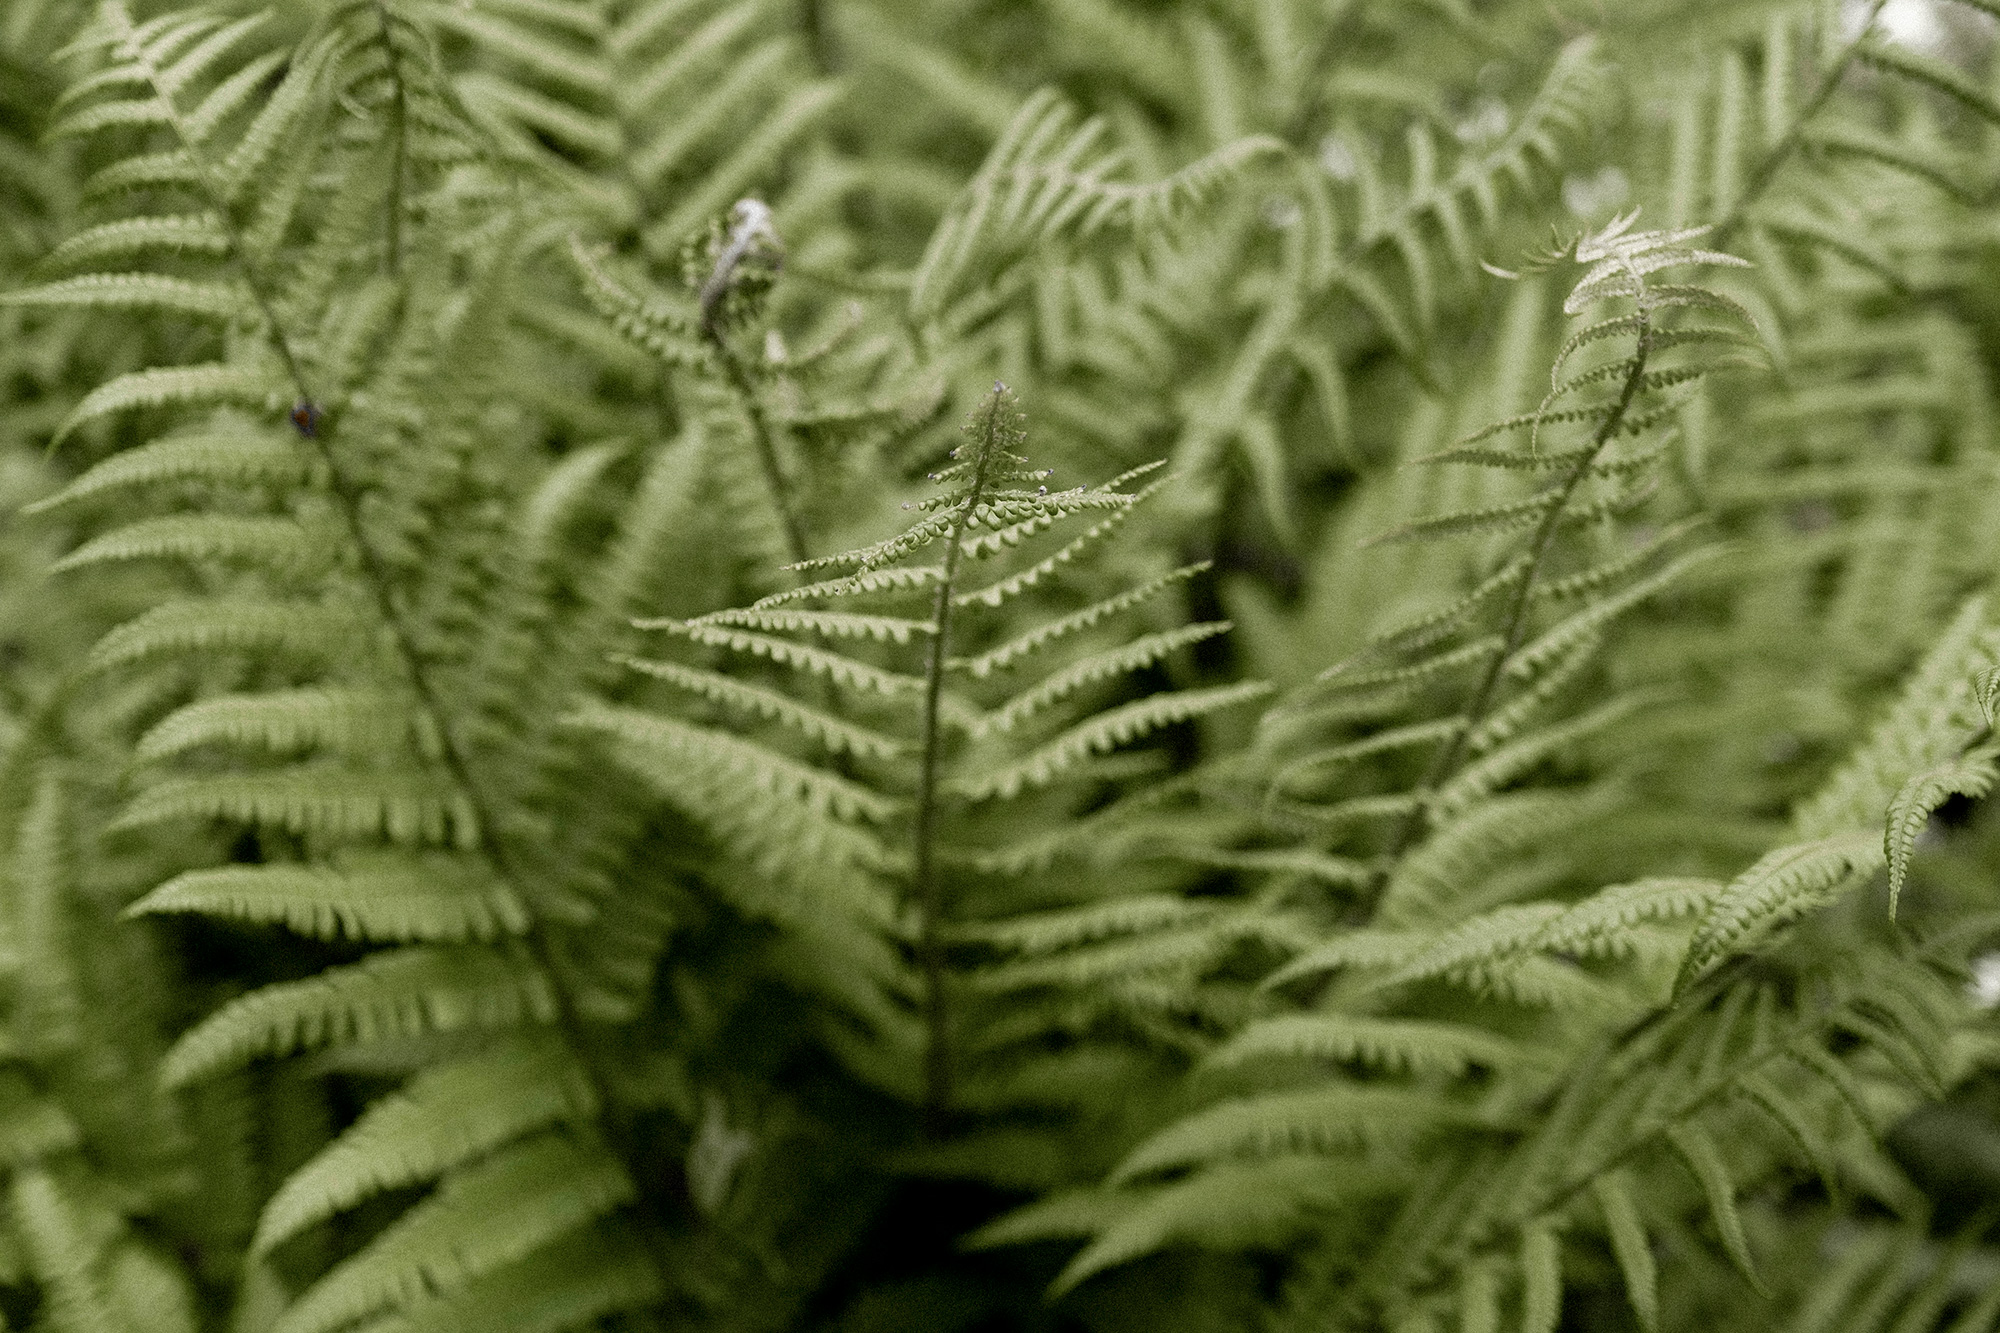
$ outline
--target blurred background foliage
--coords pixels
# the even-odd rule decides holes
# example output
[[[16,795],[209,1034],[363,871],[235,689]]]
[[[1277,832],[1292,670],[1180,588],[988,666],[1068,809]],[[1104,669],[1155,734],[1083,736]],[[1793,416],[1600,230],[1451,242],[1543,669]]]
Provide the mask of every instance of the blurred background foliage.
[[[1622,614],[1562,686],[1566,719],[1642,697],[1646,706],[1560,738],[1496,789],[1564,798],[1487,831],[1452,918],[1660,876],[1727,883],[1797,835],[1926,657],[1953,680],[1961,749],[1984,743],[1967,701],[1993,640],[1961,611],[1999,573],[2000,71],[1991,3],[1747,0],[240,0],[215,6],[11,0],[0,11],[0,289],[29,295],[0,306],[0,960],[8,1025],[0,1039],[0,1319],[58,1330],[495,1328],[927,1330],[1346,1329],[1990,1330],[2000,1324],[2000,825],[1986,801],[1937,797],[1891,923],[1880,861],[1857,864],[1785,938],[1677,1010],[1663,991],[1691,925],[1618,976],[1617,1008],[1519,1012],[1480,988],[1380,1012],[1490,1028],[1580,1070],[1604,1023],[1650,1013],[1676,1041],[1717,1013],[1714,1057],[1632,1057],[1678,1078],[1733,1057],[1741,1015],[1907,974],[1929,1047],[1842,1028],[1823,1047],[1859,1072],[1794,1144],[1718,1115],[1733,1210],[1693,1174],[1636,1151],[1644,1261],[1597,1212],[1469,1221],[1449,1240],[1417,1235],[1423,1152],[1356,1158],[1353,1188],[1247,1175],[1186,1217],[1138,1216],[1118,1164],[1185,1116],[1266,1086],[1204,1062],[1284,1001],[1256,982],[1371,919],[1370,869],[1411,855],[1410,840],[1275,817],[1292,759],[1451,714],[1437,682],[1348,705],[1314,682],[1385,632],[1458,604],[1520,537],[1363,544],[1369,535],[1520,497],[1515,475],[1411,465],[1541,400],[1574,273],[1511,275],[1628,212],[1754,263],[1715,280],[1757,329],[1756,357],[1676,397],[1652,488],[1557,573],[1696,530],[1717,554]],[[770,862],[752,778],[705,751],[647,762],[575,739],[574,700],[665,716],[722,732],[721,714],[611,660],[653,650],[631,617],[695,617],[793,587],[782,567],[894,533],[997,377],[1026,408],[1033,459],[1067,488],[1166,459],[1176,479],[1044,609],[1055,615],[1196,565],[1141,628],[1230,620],[1234,631],[1149,660],[1108,702],[1266,680],[1282,704],[1175,721],[1076,791],[964,817],[987,861],[966,872],[958,957],[996,1055],[940,1138],[915,1086],[907,932],[806,904],[822,863]],[[132,643],[135,617],[273,587],[329,616],[362,606],[322,658],[399,660],[450,736],[409,743],[483,800],[478,819],[547,926],[436,935],[552,974],[590,1082],[573,1132],[623,1173],[581,1231],[527,1257],[442,1232],[355,1305],[310,1303],[421,1206],[428,1181],[493,1149],[477,1119],[432,1171],[370,1164],[273,1246],[256,1241],[286,1183],[321,1163],[400,1088],[481,1054],[443,982],[370,1029],[363,1002],[274,1034],[163,1090],[178,1038],[228,1002],[389,955],[366,945],[427,937],[126,908],[191,867],[329,865],[353,848],[308,816],[132,817],[158,781],[155,724],[200,700],[318,683],[285,644],[190,664]],[[228,149],[318,42],[354,67],[215,210],[229,242],[120,240],[90,226],[164,215],[165,178],[131,181],[156,125],[74,127],[112,80],[107,24],[262,14],[253,44],[182,88],[187,106],[267,58],[211,129]],[[350,522],[356,549],[264,578],[207,534],[176,560],[66,557],[162,504],[176,512]],[[176,280],[222,252],[270,276],[248,316],[48,293],[109,255],[157,245]],[[336,441],[299,474],[168,469],[89,494],[77,479],[193,419],[237,436]],[[1415,1081],[1442,1105],[1519,1103],[1440,1153],[1499,1198],[1511,1180],[1473,1148],[1532,1142],[1560,1079]],[[1080,927],[1059,913],[1131,898],[1223,921],[1181,956],[1145,922]],[[1027,223],[993,201],[1090,166],[1129,195],[1076,186],[1076,211]],[[782,262],[724,270],[740,197],[766,201]],[[1409,790],[1423,767],[1394,750],[1360,754],[1338,797]],[[201,362],[265,377],[226,403],[142,375]],[[1131,934],[1133,960],[1062,950]],[[1554,1305],[1537,1268],[1562,1235]],[[981,968],[1042,949],[1044,972]],[[1373,1245],[1436,1269],[1392,1273]],[[236,771],[196,748],[197,778]]]

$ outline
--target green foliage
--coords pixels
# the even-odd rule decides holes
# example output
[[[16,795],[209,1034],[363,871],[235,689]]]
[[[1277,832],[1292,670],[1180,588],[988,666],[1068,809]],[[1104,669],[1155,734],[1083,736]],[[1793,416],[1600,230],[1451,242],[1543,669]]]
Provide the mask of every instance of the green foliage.
[[[1992,1330],[2000,1057],[1991,1015],[2000,551],[1991,202],[2000,162],[1992,3],[1079,0],[936,6],[746,0],[17,0],[0,18],[0,1177],[0,1323],[69,1333],[865,1329]]]

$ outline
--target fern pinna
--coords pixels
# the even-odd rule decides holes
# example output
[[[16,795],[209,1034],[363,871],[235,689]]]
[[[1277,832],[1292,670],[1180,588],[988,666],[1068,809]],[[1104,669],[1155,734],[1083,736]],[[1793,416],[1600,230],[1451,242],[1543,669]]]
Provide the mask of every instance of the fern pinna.
[[[855,1015],[873,1029],[862,1042],[846,1041],[871,1076],[920,1100],[938,1126],[954,1105],[954,1083],[993,1055],[959,999],[946,951],[955,923],[979,916],[979,879],[1005,872],[1008,847],[979,844],[980,829],[1016,832],[1118,785],[1144,751],[1115,760],[1111,752],[1149,734],[1258,697],[1257,682],[1158,690],[1114,703],[1104,689],[1228,628],[1226,623],[1198,623],[1097,643],[1100,627],[1171,592],[1201,568],[1183,566],[1036,623],[988,628],[983,614],[1051,597],[1071,568],[1092,557],[1152,491],[1122,489],[1150,468],[1098,485],[1058,489],[1020,453],[1026,427],[1011,393],[997,384],[934,482],[944,490],[913,505],[928,515],[901,533],[856,550],[803,562],[801,571],[847,571],[725,612],[641,624],[745,665],[766,661],[777,678],[768,684],[689,661],[634,659],[631,665],[731,715],[767,723],[768,737],[738,735],[659,713],[593,706],[577,722],[607,735],[622,760],[754,866],[786,901],[758,905],[787,921],[842,920],[843,938],[880,936],[878,990]],[[967,586],[971,569],[1003,563],[1025,546],[1012,567]],[[883,646],[872,653],[822,645],[828,639]],[[1022,667],[1054,662],[1033,682],[1018,680]],[[1049,550],[1042,536],[1087,524]],[[913,600],[928,604],[928,615],[894,614]],[[1034,813],[989,810],[1018,800]],[[833,687],[817,695],[801,688],[818,680]]]

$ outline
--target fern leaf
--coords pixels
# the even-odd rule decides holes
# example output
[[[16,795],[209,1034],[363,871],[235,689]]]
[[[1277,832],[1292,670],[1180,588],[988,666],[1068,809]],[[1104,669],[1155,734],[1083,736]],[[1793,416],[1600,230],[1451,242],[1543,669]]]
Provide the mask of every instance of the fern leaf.
[[[613,660],[707,698],[716,703],[779,722],[811,737],[832,750],[878,758],[892,758],[905,750],[902,742],[847,722],[823,710],[801,704],[780,693],[758,687],[725,676],[672,663],[620,656]]]
[[[126,910],[131,915],[194,912],[249,921],[277,923],[300,933],[330,939],[342,937],[386,942],[491,940],[528,929],[529,914],[512,890],[465,865],[440,858],[413,862],[397,859],[378,866],[363,862],[339,867],[295,865],[232,866],[184,873],[154,889]]]
[[[1610,622],[1722,552],[1720,547],[1706,547],[1687,552],[1653,573],[1569,615],[1515,652],[1505,668],[1509,679],[1529,680],[1552,664],[1562,660],[1582,642],[1596,635]]]
[[[1621,951],[1630,946],[1628,932],[1643,922],[1671,920],[1705,911],[1726,888],[1723,884],[1709,880],[1665,878],[1644,880],[1606,888],[1552,918],[1537,936],[1532,948],[1588,956]]]
[[[793,761],[740,738],[639,712],[591,705],[573,716],[575,724],[610,738],[613,757],[708,831],[759,879],[754,898],[741,905],[754,914],[819,931],[846,920],[876,931],[886,927],[893,913],[877,873],[890,859],[877,834],[850,822],[858,818],[883,823],[895,812],[895,804],[855,782]],[[882,946],[858,938],[845,946],[853,955],[844,965],[867,973],[869,957],[880,963]]]
[[[1171,573],[1097,602],[1077,612],[1043,624],[993,649],[968,659],[951,659],[950,666],[982,678],[1038,651],[1060,638],[1092,627],[1106,619],[1142,604],[1177,584],[1206,571],[1210,562],[1201,562],[1175,570]]]
[[[1676,982],[1676,993],[1683,992],[1692,981],[1725,958],[1751,946],[1773,928],[1822,907],[1845,883],[1883,867],[1885,857],[1880,839],[1871,833],[1849,832],[1778,848],[1758,861],[1714,898],[1698,923]]]
[[[127,1326],[113,1305],[103,1266],[104,1236],[56,1177],[41,1166],[30,1165],[12,1173],[8,1197],[10,1217],[33,1276],[42,1284],[51,1316],[80,1333],[113,1333]]]
[[[280,1056],[305,1048],[331,1044],[348,1045],[474,1028],[506,1028],[555,1018],[554,998],[546,978],[524,970],[520,962],[492,950],[412,946],[374,954],[358,963],[331,968],[307,980],[269,985],[232,1001],[184,1035],[164,1057],[161,1078],[170,1087],[183,1087],[261,1057]]]
[[[995,609],[1074,563],[1085,553],[1115,534],[1128,518],[1130,509],[1116,511],[1097,522],[1053,553],[1029,566],[983,587],[953,594],[953,607],[981,605]]]
[[[1736,1078],[1736,1087],[1779,1127],[1813,1169],[1832,1198],[1840,1199],[1840,1173],[1828,1150],[1823,1133],[1815,1129],[1807,1116],[1765,1071],[1753,1069]]]
[[[237,317],[250,308],[247,295],[242,289],[215,282],[203,282],[148,273],[135,272],[114,274],[90,273],[0,295],[0,304],[28,306],[74,306],[104,309],[146,309],[229,320]]]
[[[1164,927],[1184,925],[1209,919],[1213,913],[1180,897],[1161,894],[1140,894],[1073,909],[1034,913],[996,922],[963,923],[952,929],[953,938],[1031,954],[1045,954],[1118,936],[1150,933]]]
[[[1058,671],[979,720],[974,735],[1011,732],[1017,725],[1088,685],[1145,668],[1183,648],[1229,631],[1230,622],[1202,622],[1163,632],[1142,636],[1119,648],[1094,653]]]
[[[1286,1014],[1256,1020],[1210,1055],[1209,1064],[1223,1069],[1261,1058],[1282,1057],[1358,1061],[1393,1072],[1462,1076],[1474,1064],[1496,1069],[1513,1067],[1527,1059],[1527,1052],[1517,1044],[1476,1028],[1425,1020],[1384,1018],[1342,1014]]]
[[[1051,1295],[1066,1293],[1094,1274],[1178,1242],[1210,1245],[1220,1249],[1280,1246],[1312,1225],[1315,1218],[1346,1199],[1381,1188],[1373,1174],[1352,1164],[1322,1162],[1309,1157],[1289,1157],[1263,1162],[1225,1164],[1144,1194],[1079,1252],[1052,1284]]]
[[[282,755],[317,750],[346,754],[367,754],[398,744],[409,732],[409,716],[401,702],[379,691],[350,687],[311,686],[254,695],[229,695],[197,701],[172,712],[141,737],[134,750],[138,759],[156,761],[207,745],[228,745]]]
[[[265,1254],[301,1231],[372,1196],[432,1179],[488,1154],[505,1143],[554,1124],[586,1120],[597,1111],[595,1095],[572,1055],[558,1042],[526,1034],[483,1052],[428,1068],[398,1091],[374,1103],[354,1125],[288,1178],[264,1207],[251,1248],[253,1254]]]
[[[286,396],[275,385],[251,369],[233,364],[216,363],[175,367],[154,367],[122,374],[91,390],[59,427],[56,436],[58,443],[84,424],[103,417],[143,408],[224,404],[263,406],[275,412]]]
[[[154,486],[166,482],[191,480],[288,486],[305,480],[308,463],[294,444],[278,438],[238,432],[204,432],[169,437],[115,455],[96,465],[54,495],[26,507],[23,512],[40,512],[129,488]]]
[[[367,1325],[369,1333],[481,1333],[504,1326],[511,1333],[553,1333],[583,1327],[626,1310],[641,1310],[656,1304],[666,1292],[657,1259],[626,1232],[599,1225],[570,1233],[522,1258],[474,1277],[442,1295],[418,1301],[400,1313]]]
[[[1335,1085],[1225,1100],[1185,1118],[1146,1139],[1122,1160],[1110,1178],[1115,1183],[1162,1171],[1241,1157],[1331,1153],[1375,1143],[1404,1142],[1445,1126],[1468,1127],[1479,1124],[1479,1116],[1467,1108],[1424,1094],[1383,1085]]]
[[[455,1289],[597,1219],[634,1196],[634,1187],[619,1163],[606,1150],[553,1133],[530,1139],[445,1179],[437,1192],[412,1208],[359,1253],[337,1265],[299,1298],[274,1325],[273,1333],[330,1333],[389,1306],[406,1306]]]
[[[1695,1123],[1684,1121],[1668,1126],[1667,1138],[1701,1185],[1726,1251],[1734,1264],[1761,1295],[1770,1296],[1755,1270],[1741,1218],[1735,1203],[1735,1188],[1721,1154],[1705,1130]]]
[[[1659,1325],[1659,1302],[1657,1264],[1635,1201],[1633,1185],[1627,1172],[1615,1170],[1594,1177],[1590,1185],[1603,1215],[1613,1251],[1625,1283],[1629,1300],[1644,1333],[1655,1333]]]
[[[56,562],[57,571],[68,571],[108,562],[148,559],[225,560],[287,572],[307,572],[323,565],[328,555],[311,530],[290,518],[213,514],[175,515],[140,520],[95,538]]]
[[[50,269],[75,268],[108,260],[129,260],[157,252],[178,255],[222,256],[228,253],[232,242],[218,215],[208,213],[134,217],[96,225],[66,239],[51,251],[44,263]]]
[[[759,611],[796,601],[838,596],[873,594],[915,593],[933,588],[943,577],[942,566],[899,566],[866,571],[842,578],[820,581],[768,595],[753,603],[750,609]]]
[[[771,636],[726,626],[686,622],[659,622],[656,626],[701,644],[764,658],[817,675],[824,676],[838,684],[890,696],[920,693],[923,678],[883,670],[845,655]]]
[[[351,771],[334,768],[303,767],[272,773],[194,777],[168,780],[139,794],[112,826],[134,828],[181,819],[225,819],[347,839],[386,837],[395,843],[476,846],[479,826],[470,806],[438,779],[426,774]]]
[[[970,800],[1010,799],[1026,788],[1045,786],[1060,779],[1093,753],[1103,753],[1164,726],[1179,723],[1268,694],[1272,687],[1262,682],[1245,682],[1232,685],[1164,692],[1102,712],[1080,723],[1015,762],[953,783],[955,789]]]
[[[575,724],[616,738],[623,745],[659,756],[661,770],[670,770],[673,764],[700,764],[731,775],[734,782],[800,802],[814,812],[847,820],[860,819],[881,823],[891,818],[895,807],[887,799],[854,782],[802,764],[726,734],[692,727],[661,716],[592,704],[572,715]]]
[[[779,609],[752,607],[713,612],[686,623],[691,625],[740,627],[767,632],[790,632],[805,631],[836,638],[863,638],[881,642],[909,643],[912,635],[925,635],[933,630],[931,622],[906,618],[841,612]],[[638,628],[663,628],[663,622],[642,620],[634,622]]]
[[[344,42],[338,30],[328,32],[299,50],[291,59],[279,84],[268,96],[214,173],[222,197],[217,203],[236,203],[285,144],[294,141],[307,118],[319,112],[321,83]]]
[[[351,652],[356,637],[364,628],[347,610],[321,604],[255,600],[243,598],[166,601],[107,633],[91,650],[85,666],[94,673],[146,662],[165,656],[192,653],[257,652],[324,661]]]
[[[1977,799],[1987,795],[2000,771],[1995,764],[1996,751],[1990,746],[1912,776],[1900,789],[1888,808],[1884,850],[1889,870],[1890,916],[1895,916],[1903,883],[1919,836],[1923,831],[1932,812],[1954,794]]]

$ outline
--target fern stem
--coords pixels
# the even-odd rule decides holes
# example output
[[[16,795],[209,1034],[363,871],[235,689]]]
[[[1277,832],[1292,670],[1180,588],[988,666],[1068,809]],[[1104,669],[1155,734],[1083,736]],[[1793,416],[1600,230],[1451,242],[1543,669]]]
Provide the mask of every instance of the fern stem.
[[[924,1103],[931,1133],[941,1133],[950,1098],[949,1034],[944,989],[944,962],[940,929],[943,912],[943,890],[938,878],[935,854],[939,778],[942,760],[941,701],[956,578],[961,558],[963,532],[981,499],[1000,434],[999,418],[1005,404],[1006,387],[996,382],[978,433],[973,474],[969,492],[956,510],[946,544],[942,575],[935,596],[926,668],[922,725],[922,756],[914,819],[912,896],[918,911],[918,954],[923,983],[923,1009],[926,1033]]]
[[[1644,381],[1652,347],[1652,324],[1642,295],[1639,306],[1636,349],[1613,409],[1573,464],[1554,485],[1556,500],[1545,511],[1531,540],[1527,562],[1504,613],[1500,650],[1492,655],[1450,740],[1439,752],[1418,788],[1419,800],[1402,822],[1382,867],[1374,877],[1365,903],[1371,913],[1394,867],[1424,833],[1429,821],[1429,799],[1464,762],[1471,738],[1496,703],[1507,666],[1526,638],[1537,578],[1550,553],[1568,503],[1601,454],[1619,432]]]
[[[747,370],[720,330],[704,320],[704,333],[714,350],[733,393],[748,422],[760,469],[771,504],[782,528],[790,561],[795,564],[807,561],[811,556],[799,518],[789,501],[787,484],[780,463],[770,423],[758,400]]]
[[[388,131],[393,145],[388,197],[385,203],[385,265],[391,276],[401,273],[403,259],[403,202],[404,180],[407,169],[407,95],[399,56],[391,35],[389,14],[383,0],[375,0],[374,9],[386,56],[392,92]]]
[[[1871,0],[1853,39],[1849,41],[1826,72],[1784,136],[1767,150],[1747,181],[1742,196],[1723,219],[1714,225],[1710,236],[1715,244],[1722,245],[1745,220],[1750,209],[1775,180],[1779,171],[1800,146],[1806,127],[1823,108],[1858,55],[1861,47],[1872,34],[1876,20],[1888,0]]]

